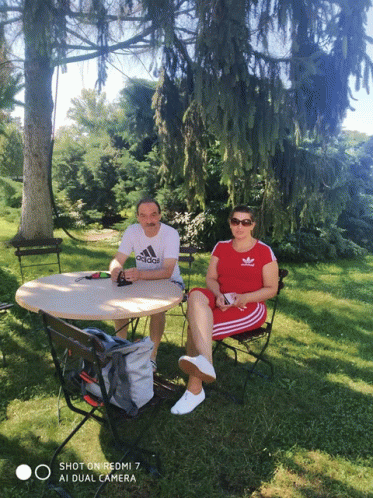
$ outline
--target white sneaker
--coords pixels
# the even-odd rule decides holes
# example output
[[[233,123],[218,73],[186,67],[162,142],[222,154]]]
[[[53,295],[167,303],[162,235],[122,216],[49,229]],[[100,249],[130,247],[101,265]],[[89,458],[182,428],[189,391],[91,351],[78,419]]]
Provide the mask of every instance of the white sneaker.
[[[207,383],[210,383],[216,380],[216,374],[213,365],[202,355],[200,355],[195,357],[185,356],[180,357],[178,362],[181,370],[189,375],[192,375],[198,378]]]
[[[204,401],[205,397],[205,393],[202,387],[201,392],[196,395],[187,390],[179,400],[171,409],[171,413],[181,415],[189,413],[193,411],[198,405]]]

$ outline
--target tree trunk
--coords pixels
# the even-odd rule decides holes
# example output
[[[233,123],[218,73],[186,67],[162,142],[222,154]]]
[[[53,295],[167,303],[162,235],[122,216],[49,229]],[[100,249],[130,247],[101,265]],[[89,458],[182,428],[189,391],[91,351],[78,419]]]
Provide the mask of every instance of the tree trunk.
[[[49,188],[49,168],[52,128],[52,113],[53,109],[52,88],[52,81],[53,69],[50,63],[50,57],[47,43],[42,43],[46,39],[39,30],[47,30],[47,26],[43,26],[38,17],[31,9],[27,10],[25,5],[24,22],[25,44],[25,61],[24,65],[25,85],[24,143],[23,191],[21,224],[17,237],[25,239],[53,237],[53,226],[52,209]],[[35,0],[29,0],[25,2],[29,7]]]

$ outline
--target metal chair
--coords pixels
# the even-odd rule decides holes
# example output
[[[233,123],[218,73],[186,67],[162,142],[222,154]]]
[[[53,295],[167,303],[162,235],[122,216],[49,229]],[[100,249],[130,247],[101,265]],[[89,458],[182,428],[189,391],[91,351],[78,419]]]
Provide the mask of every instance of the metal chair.
[[[178,313],[174,311],[166,313],[169,316],[181,316],[184,318],[182,331],[181,342],[183,345],[183,340],[185,327],[186,323],[186,306],[189,292],[190,288],[190,284],[192,271],[192,265],[195,260],[194,256],[198,251],[197,247],[189,246],[181,246],[180,248],[179,263],[187,263],[186,272],[183,272],[183,276],[185,287],[182,300],[179,305],[181,312]]]
[[[103,354],[103,348],[97,337],[45,312],[39,311],[49,340],[50,348],[58,379],[63,391],[67,406],[70,410],[83,416],[82,420],[74,428],[53,454],[50,464],[51,474],[47,483],[49,487],[64,497],[71,496],[55,482],[54,469],[57,457],[65,446],[86,422],[92,418],[108,427],[116,449],[123,453],[118,462],[122,462],[127,458],[135,458],[137,462],[141,462],[146,470],[155,476],[160,476],[160,466],[158,458],[154,453],[139,448],[138,444],[144,432],[131,442],[124,440],[119,433],[118,423],[124,419],[130,418],[109,402],[108,394],[102,374],[102,369],[108,361]],[[83,394],[80,388],[80,377],[85,378],[84,370],[79,376],[66,366],[66,351],[70,362],[88,362],[94,373],[90,372],[90,378],[94,377],[101,390],[101,397],[97,398],[91,394]],[[157,408],[161,398],[158,394],[146,405],[139,410],[139,416],[149,407]],[[95,497],[99,496],[107,480],[104,480],[97,489]],[[156,457],[156,465],[149,464],[150,457]],[[84,403],[88,403],[88,408],[84,408]],[[151,420],[155,420],[152,415]]]
[[[182,316],[186,316],[185,304],[187,301],[188,295],[190,288],[190,283],[192,271],[192,265],[195,260],[194,256],[198,251],[197,247],[189,246],[181,246],[180,249],[179,262],[187,263],[186,279],[184,292],[182,301],[179,306],[181,306]]]
[[[60,246],[62,242],[62,238],[48,238],[44,239],[24,240],[14,240],[10,242],[16,250],[15,254],[18,258],[22,282],[24,282],[24,274],[23,269],[31,267],[46,266],[54,265],[58,266],[59,274],[61,271],[60,254],[62,250]],[[55,261],[45,261],[44,257],[42,262],[35,259],[31,259],[32,263],[24,264],[23,259],[30,256],[43,256],[53,254],[57,257]]]
[[[237,352],[241,352],[253,356],[255,361],[244,366],[246,373],[246,377],[243,389],[243,396],[244,396],[248,380],[254,373],[268,379],[272,379],[274,374],[273,364],[264,354],[269,344],[274,321],[277,309],[280,292],[284,287],[284,279],[288,274],[288,270],[284,269],[279,269],[279,275],[278,290],[275,297],[266,302],[272,302],[272,310],[269,314],[269,320],[260,328],[233,335],[221,340],[216,341],[213,354],[222,346],[229,349],[234,352],[236,366],[238,362]],[[261,372],[257,368],[261,361],[269,370],[269,375]],[[227,340],[233,340],[239,345],[233,345]],[[242,345],[245,349],[241,348]]]

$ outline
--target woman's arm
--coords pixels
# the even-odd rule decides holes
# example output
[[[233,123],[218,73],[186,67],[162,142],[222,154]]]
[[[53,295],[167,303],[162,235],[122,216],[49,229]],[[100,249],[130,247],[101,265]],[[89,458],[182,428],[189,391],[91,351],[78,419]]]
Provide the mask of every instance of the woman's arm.
[[[272,261],[264,266],[262,270],[263,282],[263,287],[256,291],[248,293],[242,294],[237,294],[233,305],[239,307],[244,307],[247,303],[252,302],[256,302],[265,301],[273,297],[277,294],[278,288],[278,283],[279,273],[277,261]]]
[[[206,285],[209,290],[216,296],[216,304],[220,309],[224,310],[230,307],[232,305],[226,305],[223,294],[220,291],[220,286],[218,282],[218,274],[217,267],[219,258],[215,256],[211,256],[209,265],[206,276]]]

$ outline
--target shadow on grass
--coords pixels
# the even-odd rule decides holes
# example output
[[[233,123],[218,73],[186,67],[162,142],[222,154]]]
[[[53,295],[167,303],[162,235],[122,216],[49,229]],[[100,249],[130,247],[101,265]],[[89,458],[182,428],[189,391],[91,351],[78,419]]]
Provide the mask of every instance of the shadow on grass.
[[[28,400],[38,396],[44,396],[55,395],[57,391],[57,386],[54,380],[54,372],[47,343],[47,339],[39,321],[35,319],[30,321],[22,321],[25,315],[24,311],[15,306],[7,318],[6,328],[2,330],[2,348],[6,358],[6,364],[0,366],[1,395],[0,404],[0,421],[6,417],[7,406],[14,400]]]
[[[287,466],[298,476],[290,486],[295,487],[306,496],[339,496],[349,498],[366,498],[371,495],[360,491],[349,484],[349,478],[343,482],[338,479],[346,472],[350,472],[355,464],[355,481],[360,480],[359,464],[369,465],[373,451],[373,440],[367,435],[373,433],[373,421],[372,388],[366,392],[359,391],[365,386],[343,383],[344,379],[332,381],[329,377],[330,372],[346,369],[350,373],[348,361],[343,364],[336,358],[326,358],[321,355],[319,359],[303,366],[295,364],[291,359],[276,357],[274,361],[277,375],[273,382],[265,382],[254,376],[249,383],[246,407],[237,406],[237,410],[247,422],[243,432],[248,436],[258,431],[262,437],[259,447],[268,457],[272,469],[276,468],[275,476],[263,468],[258,457],[261,453],[250,452],[250,465],[258,469],[257,482],[252,483],[253,488],[260,489],[260,483],[267,483]],[[309,463],[300,469],[290,465],[289,452],[294,454],[292,462],[297,461],[297,452],[294,448],[300,448],[309,459],[311,454],[315,453],[315,459],[321,459],[320,455],[326,455],[329,460],[330,472],[326,465],[318,467],[318,484]],[[259,427],[251,427],[249,418],[259,418],[263,417],[264,431]],[[227,376],[222,380],[223,387],[230,388],[232,379],[231,371],[226,367]],[[345,461],[346,471],[337,468],[342,457]],[[361,380],[361,369],[355,369],[357,380]],[[371,372],[367,372],[366,384],[371,378]],[[263,496],[280,496],[274,492]],[[287,487],[282,487],[284,494]],[[337,475],[336,480],[331,477]]]
[[[324,264],[286,265],[280,265],[288,268],[290,278],[287,279],[286,284],[290,289],[295,288],[301,291],[319,291],[324,292],[338,298],[352,299],[367,303],[371,303],[373,299],[373,286],[367,286],[362,283],[360,278],[356,279],[352,279],[353,274],[366,275],[369,282],[373,269],[373,262],[371,258],[351,260],[339,260],[332,263]]]
[[[338,351],[343,354],[353,353],[358,357],[367,361],[371,361],[373,356],[373,349],[371,332],[372,324],[372,316],[365,314],[364,316],[361,309],[353,303],[344,302],[339,308],[327,309],[327,304],[320,304],[314,305],[311,301],[309,305],[297,302],[296,304],[284,295],[281,300],[281,312],[286,316],[306,325],[310,330],[324,339],[319,346],[322,350]],[[306,342],[303,346],[307,347]],[[290,342],[295,339],[289,339]]]
[[[50,465],[52,457],[60,442],[50,438],[48,442],[43,442],[40,437],[30,432],[23,432],[21,438],[17,435],[11,438],[0,435],[0,443],[2,450],[2,454],[0,462],[0,481],[2,485],[1,498],[42,498],[62,496],[48,486],[49,469],[53,470],[52,475],[54,485],[66,492],[73,498],[87,498],[87,496],[93,496],[102,479],[104,478],[106,471],[102,470],[104,465],[92,465],[69,447],[66,448],[60,460],[51,469]],[[31,469],[31,477],[26,480],[21,480],[16,477],[16,470],[19,465],[27,464]],[[69,422],[73,427],[75,422]]]

